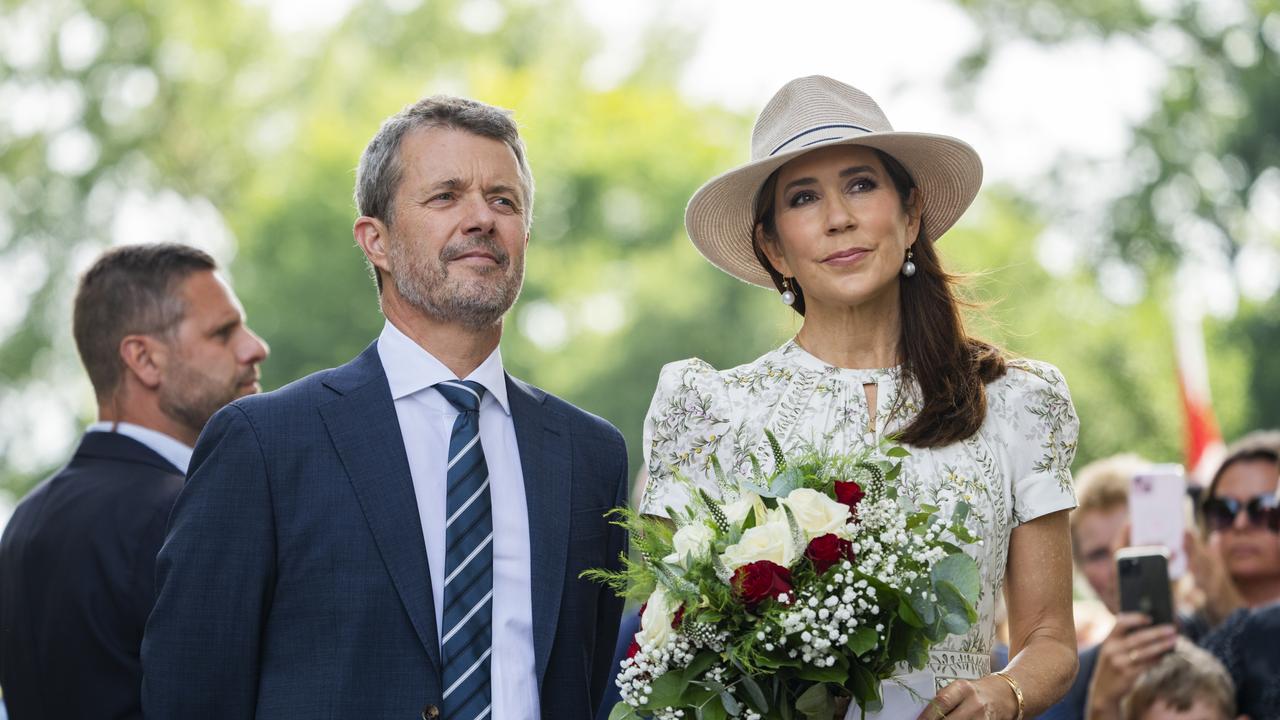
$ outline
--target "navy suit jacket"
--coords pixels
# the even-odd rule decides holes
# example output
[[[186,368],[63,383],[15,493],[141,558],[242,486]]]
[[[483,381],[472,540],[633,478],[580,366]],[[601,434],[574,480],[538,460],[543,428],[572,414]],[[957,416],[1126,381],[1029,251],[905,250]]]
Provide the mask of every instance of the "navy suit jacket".
[[[87,432],[68,465],[36,488],[18,505],[0,541],[0,684],[10,716],[16,720],[32,718],[140,718],[141,669],[139,655],[144,625],[155,599],[154,561],[163,539],[166,520],[184,481],[181,472],[145,445],[118,433]]]
[[[239,399],[215,415],[197,443],[188,482],[175,507],[157,565],[158,598],[143,639],[143,705],[148,718],[436,718],[442,697],[441,664],[426,551],[411,476],[389,387],[375,344],[347,365],[305,378],[277,391]],[[508,394],[526,488],[530,527],[534,653],[544,720],[591,719],[605,689],[622,603],[605,588],[577,577],[589,567],[618,567],[627,537],[602,514],[626,501],[627,462],[622,436],[608,423],[508,376]]]

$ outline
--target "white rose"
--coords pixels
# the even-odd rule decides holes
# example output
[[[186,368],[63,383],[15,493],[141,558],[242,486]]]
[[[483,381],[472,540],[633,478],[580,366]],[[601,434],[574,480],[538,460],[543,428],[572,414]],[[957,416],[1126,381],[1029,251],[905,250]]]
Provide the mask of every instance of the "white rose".
[[[761,499],[756,493],[744,490],[736,501],[722,505],[722,509],[730,524],[734,526],[741,526],[745,521],[750,511],[756,508],[756,517],[757,523],[763,522],[767,509]]]
[[[779,502],[790,509],[798,524],[809,539],[832,533],[844,536],[844,530],[849,518],[849,508],[815,489],[800,488],[793,491]]]
[[[706,524],[699,522],[693,522],[683,526],[677,530],[673,537],[673,553],[664,558],[664,562],[676,564],[683,566],[687,557],[700,558],[707,554],[714,539],[714,533]]]
[[[640,630],[637,634],[637,642],[645,649],[664,645],[673,632],[672,624],[677,607],[660,584],[649,597],[642,617]]]
[[[746,530],[738,543],[727,547],[721,558],[730,571],[754,561],[765,560],[773,562],[783,567],[789,567],[796,561],[798,554],[791,537],[791,533],[785,518],[779,519],[778,515],[772,515],[769,521]]]

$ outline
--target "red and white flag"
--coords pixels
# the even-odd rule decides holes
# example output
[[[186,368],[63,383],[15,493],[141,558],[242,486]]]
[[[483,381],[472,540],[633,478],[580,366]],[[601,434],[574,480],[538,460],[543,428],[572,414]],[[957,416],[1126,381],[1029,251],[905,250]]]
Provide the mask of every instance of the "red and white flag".
[[[1214,470],[1225,454],[1225,446],[1212,409],[1207,362],[1203,332],[1203,313],[1192,303],[1183,302],[1173,314],[1173,326],[1179,387],[1185,419],[1185,463],[1191,483],[1207,485]]]

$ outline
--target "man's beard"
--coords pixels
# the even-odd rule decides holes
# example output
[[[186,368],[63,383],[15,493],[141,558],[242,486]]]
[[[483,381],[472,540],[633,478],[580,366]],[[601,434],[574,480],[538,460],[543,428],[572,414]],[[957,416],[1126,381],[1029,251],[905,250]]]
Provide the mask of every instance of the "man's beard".
[[[514,303],[522,287],[524,266],[522,253],[513,256],[505,251],[491,237],[475,237],[448,243],[437,258],[417,257],[408,248],[409,242],[400,238],[392,242],[388,254],[392,278],[399,293],[408,302],[434,319],[459,324],[472,329],[484,329],[497,324]],[[450,277],[449,262],[475,249],[483,249],[495,258],[496,266],[483,269],[483,278]]]
[[[211,417],[224,406],[239,397],[253,391],[241,391],[243,387],[255,378],[255,369],[251,367],[235,376],[229,383],[222,383],[184,364],[180,363],[167,372],[159,393],[159,408],[167,416],[198,434]]]

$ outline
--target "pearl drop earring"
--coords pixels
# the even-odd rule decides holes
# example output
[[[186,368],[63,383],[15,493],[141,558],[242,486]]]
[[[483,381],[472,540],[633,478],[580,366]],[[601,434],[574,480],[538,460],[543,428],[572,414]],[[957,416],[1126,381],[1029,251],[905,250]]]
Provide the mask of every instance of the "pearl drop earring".
[[[782,281],[783,291],[781,294],[781,301],[788,306],[792,306],[795,302],[797,298],[791,287],[790,279],[784,277]]]
[[[917,268],[915,264],[912,260],[913,252],[909,247],[906,256],[906,260],[903,265],[901,271],[904,276],[909,277],[913,276],[916,272]]]

